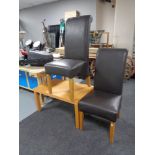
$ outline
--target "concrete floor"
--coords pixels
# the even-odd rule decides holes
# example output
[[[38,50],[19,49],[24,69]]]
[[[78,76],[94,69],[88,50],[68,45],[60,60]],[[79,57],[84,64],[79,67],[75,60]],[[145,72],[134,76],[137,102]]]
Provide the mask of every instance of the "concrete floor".
[[[19,93],[19,121],[21,121],[33,113],[37,110],[35,104],[34,100],[34,96],[33,92],[20,88]]]

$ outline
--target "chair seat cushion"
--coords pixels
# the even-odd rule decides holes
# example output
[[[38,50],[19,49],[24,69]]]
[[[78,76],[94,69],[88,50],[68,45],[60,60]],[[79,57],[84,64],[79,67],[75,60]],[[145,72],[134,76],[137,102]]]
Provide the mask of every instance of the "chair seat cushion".
[[[47,74],[55,74],[65,76],[71,78],[78,75],[82,70],[82,69],[85,64],[85,62],[81,60],[71,59],[60,59],[62,60],[53,61],[49,63],[45,64],[45,70]]]
[[[96,91],[96,89],[93,94],[90,94],[88,95],[80,101],[79,106],[79,110],[88,113],[93,114],[97,116],[99,116],[111,121],[115,122],[117,118],[117,114],[119,113],[121,100],[121,95],[118,95],[106,93],[100,91]]]

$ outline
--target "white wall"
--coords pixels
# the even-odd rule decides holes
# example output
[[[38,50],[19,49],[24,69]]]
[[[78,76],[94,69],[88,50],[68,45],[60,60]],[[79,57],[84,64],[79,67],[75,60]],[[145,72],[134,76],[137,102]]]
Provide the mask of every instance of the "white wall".
[[[96,29],[96,0],[62,0],[64,1],[60,1],[46,4],[29,8],[20,10],[19,14],[20,18],[21,27],[27,32],[26,37],[26,39],[30,38],[33,40],[41,40],[42,42],[42,26],[41,22],[45,17],[46,21],[46,25],[52,25],[59,24],[61,18],[64,18],[64,13],[67,11],[78,10],[80,13],[80,15],[85,15],[89,14],[93,16],[93,21],[91,27],[92,30]]]
[[[114,33],[113,42],[115,47],[123,48],[127,48],[129,51],[129,55],[132,55],[133,49],[134,34],[135,16],[135,0],[116,0],[115,16],[114,27]]]
[[[115,8],[112,8],[112,4],[107,2],[105,2],[102,0],[97,0],[96,3],[96,29],[99,29],[97,30],[101,29],[105,30],[105,31],[110,33],[109,39],[109,43],[111,43],[112,45],[113,39],[114,24]]]

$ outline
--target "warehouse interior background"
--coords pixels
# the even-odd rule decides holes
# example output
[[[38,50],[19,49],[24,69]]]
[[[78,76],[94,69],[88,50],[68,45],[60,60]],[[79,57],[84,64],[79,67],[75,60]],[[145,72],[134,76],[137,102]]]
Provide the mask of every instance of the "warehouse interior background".
[[[155,11],[154,7],[155,3],[153,0],[144,1],[126,0],[40,0],[20,0],[18,1],[2,1],[0,10],[1,28],[1,59],[0,63],[1,67],[1,74],[0,78],[1,84],[1,110],[0,114],[1,130],[0,134],[2,146],[0,150],[0,154],[40,155],[47,154],[103,154],[107,155],[116,154],[131,155],[136,154],[138,155],[155,154],[154,146],[155,128],[154,120],[155,116],[154,110],[155,106],[154,90],[155,84],[155,76],[154,69],[155,63],[154,59],[155,55],[154,48],[155,23],[153,22]],[[19,80],[19,50],[20,44],[19,31],[24,32],[24,36],[23,43],[30,39],[37,41],[44,42],[43,35],[43,27],[41,22],[45,19],[45,26],[60,24],[60,19],[65,18],[65,12],[77,10],[81,16],[90,14],[93,18],[90,31],[104,30],[109,33],[109,37],[108,48],[126,48],[128,51],[128,69],[133,71],[124,79],[123,84],[122,104],[120,116],[117,122],[114,141],[113,145],[109,143],[109,134],[108,125],[103,120],[87,115],[84,118],[84,131],[76,129],[74,116],[74,108],[69,105],[49,97],[44,98],[46,103],[41,112],[38,112],[35,102],[33,91],[20,87]],[[101,42],[103,45],[107,45],[106,35],[102,35]],[[81,81],[76,79],[80,83],[84,83]],[[94,81],[91,79],[92,85]]]
[[[19,15],[20,23],[20,29],[26,31],[27,33],[24,40],[28,39],[37,40],[42,40],[42,28],[41,21],[46,17],[46,25],[54,25],[59,24],[60,20],[64,15],[66,11],[74,10],[78,10],[80,13],[80,15],[91,14],[93,18],[93,21],[91,25],[91,30],[100,30],[104,29],[105,31],[110,33],[109,43],[114,45],[114,47],[122,48],[127,48],[129,51],[129,55],[133,54],[134,37],[135,17],[135,0],[126,1],[122,0],[117,0],[117,3],[115,7],[112,7],[112,3],[107,2],[103,0],[80,0],[76,1],[70,0],[55,0],[50,2],[49,0],[43,1],[26,1],[25,3],[21,0],[20,5]]]

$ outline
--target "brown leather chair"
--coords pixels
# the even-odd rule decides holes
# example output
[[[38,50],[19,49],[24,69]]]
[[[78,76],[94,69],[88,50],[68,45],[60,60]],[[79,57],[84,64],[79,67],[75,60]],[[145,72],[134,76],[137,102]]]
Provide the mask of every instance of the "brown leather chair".
[[[64,59],[59,60],[57,61],[53,61],[45,65],[45,70],[47,74],[55,74],[64,76],[69,78],[69,82],[71,93],[71,100],[74,100],[74,84],[73,77],[77,76],[81,76],[80,77],[87,80],[88,85],[90,85],[89,80],[90,82],[89,71],[89,36],[90,26],[92,19],[90,15],[86,15],[86,16],[75,17],[73,18],[69,18],[66,23],[65,34],[65,52]]]
[[[79,111],[80,129],[84,128],[83,127],[83,123],[84,113],[92,114],[101,117],[110,121],[110,143],[113,143],[114,139],[114,137],[115,123],[118,117],[121,108],[122,92],[123,78],[125,67],[127,54],[127,50],[125,49],[110,49],[106,48],[104,49],[99,49],[97,53],[96,64],[96,73],[94,79],[94,93],[88,95],[81,100],[79,104]]]

